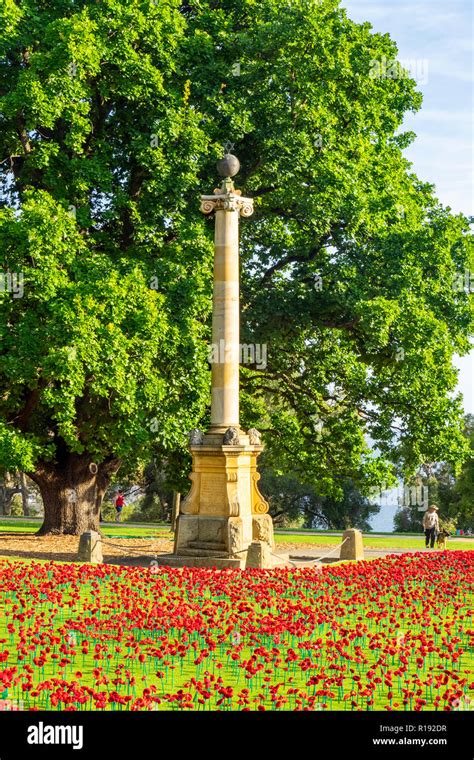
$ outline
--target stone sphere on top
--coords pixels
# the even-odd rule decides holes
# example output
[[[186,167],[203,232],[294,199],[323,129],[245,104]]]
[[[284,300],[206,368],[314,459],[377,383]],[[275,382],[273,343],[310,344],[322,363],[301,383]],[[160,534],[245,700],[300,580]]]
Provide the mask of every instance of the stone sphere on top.
[[[220,176],[224,178],[233,177],[239,172],[240,168],[240,163],[237,157],[230,153],[226,153],[224,157],[217,162],[217,170]]]

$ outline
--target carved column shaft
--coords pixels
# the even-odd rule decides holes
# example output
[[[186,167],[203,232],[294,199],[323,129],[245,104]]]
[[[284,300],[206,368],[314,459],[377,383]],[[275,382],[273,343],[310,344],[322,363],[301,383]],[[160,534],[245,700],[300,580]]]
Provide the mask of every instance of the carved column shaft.
[[[227,191],[228,187],[224,181],[222,189],[212,196],[201,196],[201,210],[207,214],[215,211],[215,238],[212,337],[211,357],[212,367],[211,392],[211,433],[223,433],[230,427],[239,427],[239,368],[240,346],[239,265],[239,215],[250,216],[253,212],[253,199],[244,198],[232,190]]]

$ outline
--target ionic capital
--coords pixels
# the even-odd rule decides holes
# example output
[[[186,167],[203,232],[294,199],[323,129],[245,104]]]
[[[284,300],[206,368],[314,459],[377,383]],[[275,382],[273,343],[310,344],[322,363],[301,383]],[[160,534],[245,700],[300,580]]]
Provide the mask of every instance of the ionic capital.
[[[247,217],[251,216],[254,210],[252,198],[247,198],[243,197],[237,193],[233,192],[224,194],[206,195],[201,196],[201,203],[200,210],[205,214],[209,214],[218,210],[231,211],[237,211],[240,216]]]

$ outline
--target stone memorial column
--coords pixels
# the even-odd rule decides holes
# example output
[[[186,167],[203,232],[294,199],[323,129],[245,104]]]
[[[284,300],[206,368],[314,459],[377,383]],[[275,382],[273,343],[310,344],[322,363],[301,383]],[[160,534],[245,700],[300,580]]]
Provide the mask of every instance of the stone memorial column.
[[[229,153],[216,165],[223,181],[212,195],[201,195],[201,211],[207,215],[214,215],[215,241],[212,328],[212,343],[210,349],[211,375],[211,424],[206,434],[196,429],[190,433],[189,446],[192,457],[191,490],[181,504],[176,528],[174,553],[165,563],[173,565],[232,567],[245,567],[250,545],[256,542],[262,545],[253,555],[252,563],[274,563],[272,552],[274,545],[272,520],[268,514],[269,507],[258,488],[257,458],[262,450],[260,435],[254,428],[246,433],[240,428],[239,405],[240,324],[239,285],[239,219],[253,214],[253,200],[242,196],[240,191],[235,189],[232,178],[240,168],[239,159]]]

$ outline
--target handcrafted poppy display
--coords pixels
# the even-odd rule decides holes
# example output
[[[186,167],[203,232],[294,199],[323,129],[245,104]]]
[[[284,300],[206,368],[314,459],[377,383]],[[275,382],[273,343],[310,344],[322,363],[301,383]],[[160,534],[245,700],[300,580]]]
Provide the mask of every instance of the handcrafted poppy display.
[[[474,688],[472,645],[474,631],[471,619],[474,552],[392,555],[372,561],[313,568],[240,571],[236,570],[145,568],[9,561],[1,563],[0,698],[13,709],[105,710],[467,710],[473,705],[468,692]]]

